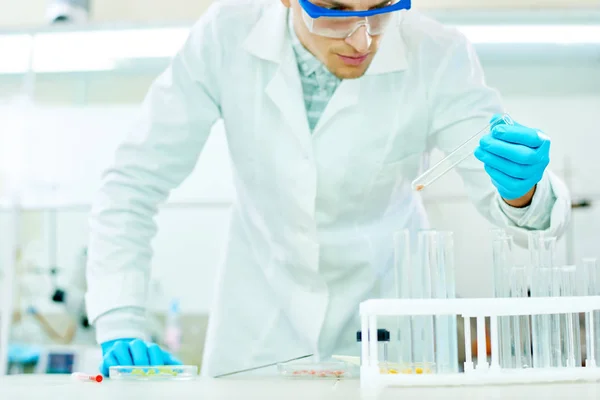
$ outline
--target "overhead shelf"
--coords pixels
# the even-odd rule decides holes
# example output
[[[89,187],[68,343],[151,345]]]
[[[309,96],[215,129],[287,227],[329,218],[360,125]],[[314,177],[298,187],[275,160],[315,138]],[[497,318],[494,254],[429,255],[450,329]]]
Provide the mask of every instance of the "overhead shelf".
[[[147,69],[162,69],[182,45],[188,35],[192,22],[173,25],[91,25],[83,27],[49,27],[11,32],[0,33],[0,52],[3,56],[0,65],[0,74],[22,74],[32,71],[36,73],[72,73],[106,71],[121,71]],[[556,11],[486,11],[426,10],[425,13],[448,25],[457,26],[474,44],[483,61],[559,61],[600,63],[600,14],[600,10]]]
[[[476,9],[429,9],[419,10],[423,13],[447,24],[464,25],[526,25],[530,24],[541,25],[596,25],[600,24],[600,2],[598,7],[589,9],[575,8],[551,9],[538,8],[534,9]]]

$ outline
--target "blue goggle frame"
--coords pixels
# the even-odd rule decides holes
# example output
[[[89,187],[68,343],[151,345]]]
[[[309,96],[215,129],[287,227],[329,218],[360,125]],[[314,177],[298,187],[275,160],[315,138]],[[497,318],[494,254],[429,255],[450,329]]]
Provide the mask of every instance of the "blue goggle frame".
[[[334,10],[318,6],[312,3],[308,0],[299,0],[300,5],[311,18],[328,17],[367,17],[402,10],[411,10],[411,0],[400,0],[396,3],[390,6],[380,8],[371,10],[359,11],[346,11]]]

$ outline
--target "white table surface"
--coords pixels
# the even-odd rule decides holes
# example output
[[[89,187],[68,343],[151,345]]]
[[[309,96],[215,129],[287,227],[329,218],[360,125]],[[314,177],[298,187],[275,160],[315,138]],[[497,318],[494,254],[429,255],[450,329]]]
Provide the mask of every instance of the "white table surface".
[[[242,400],[246,399],[309,400],[357,400],[370,399],[419,400],[442,399],[446,400],[507,399],[544,399],[579,400],[600,399],[600,384],[565,384],[477,387],[405,388],[388,388],[378,395],[361,392],[358,380],[348,380],[339,382],[260,378],[229,378],[211,379],[199,378],[193,381],[177,382],[130,382],[105,380],[101,384],[72,381],[69,376],[30,375],[0,377],[0,399],[5,400],[38,399],[57,399],[62,400],[73,399],[84,400],[107,399],[111,400],[130,399],[142,400],[153,399],[223,399]]]

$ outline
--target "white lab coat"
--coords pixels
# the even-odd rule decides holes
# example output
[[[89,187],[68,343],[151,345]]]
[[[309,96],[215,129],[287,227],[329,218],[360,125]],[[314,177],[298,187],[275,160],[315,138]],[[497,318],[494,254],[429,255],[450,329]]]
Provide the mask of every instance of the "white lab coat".
[[[435,146],[447,152],[487,124],[492,114],[503,111],[498,93],[485,86],[482,72],[472,48],[460,34],[412,11],[403,15],[384,35],[379,52],[363,78],[342,81],[313,132],[309,131],[298,70],[286,28],[286,9],[276,0],[214,3],[195,26],[187,43],[150,89],[140,120],[129,139],[119,148],[114,166],[107,173],[92,213],[87,305],[91,322],[128,311],[122,307],[144,307],[151,259],[150,241],[156,231],[152,219],[158,204],[191,173],[214,122],[223,117],[234,174],[236,192],[225,262],[218,270],[214,306],[210,318],[203,367],[204,375],[213,375],[311,353],[324,357],[337,353],[357,353],[358,302],[378,294],[378,279],[390,265],[394,230],[427,228],[428,222],[420,196],[409,187],[419,170],[422,154]],[[475,206],[490,221],[513,230],[521,243],[525,234],[501,212],[496,192],[479,162],[473,158],[457,168]],[[570,204],[566,187],[550,173],[544,178],[556,197],[549,231],[559,235],[568,220]],[[98,326],[100,341],[136,334],[143,337],[142,328],[103,329]]]

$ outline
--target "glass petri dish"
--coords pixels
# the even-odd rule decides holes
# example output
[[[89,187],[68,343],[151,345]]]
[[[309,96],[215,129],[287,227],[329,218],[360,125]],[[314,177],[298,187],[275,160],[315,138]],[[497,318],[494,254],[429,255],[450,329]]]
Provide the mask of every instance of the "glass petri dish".
[[[322,363],[281,363],[277,365],[279,373],[284,377],[306,379],[341,379],[350,377],[350,372],[345,362],[324,362]]]
[[[109,378],[116,380],[190,380],[196,378],[198,375],[198,367],[190,365],[178,365],[174,366],[114,366],[109,368]]]

